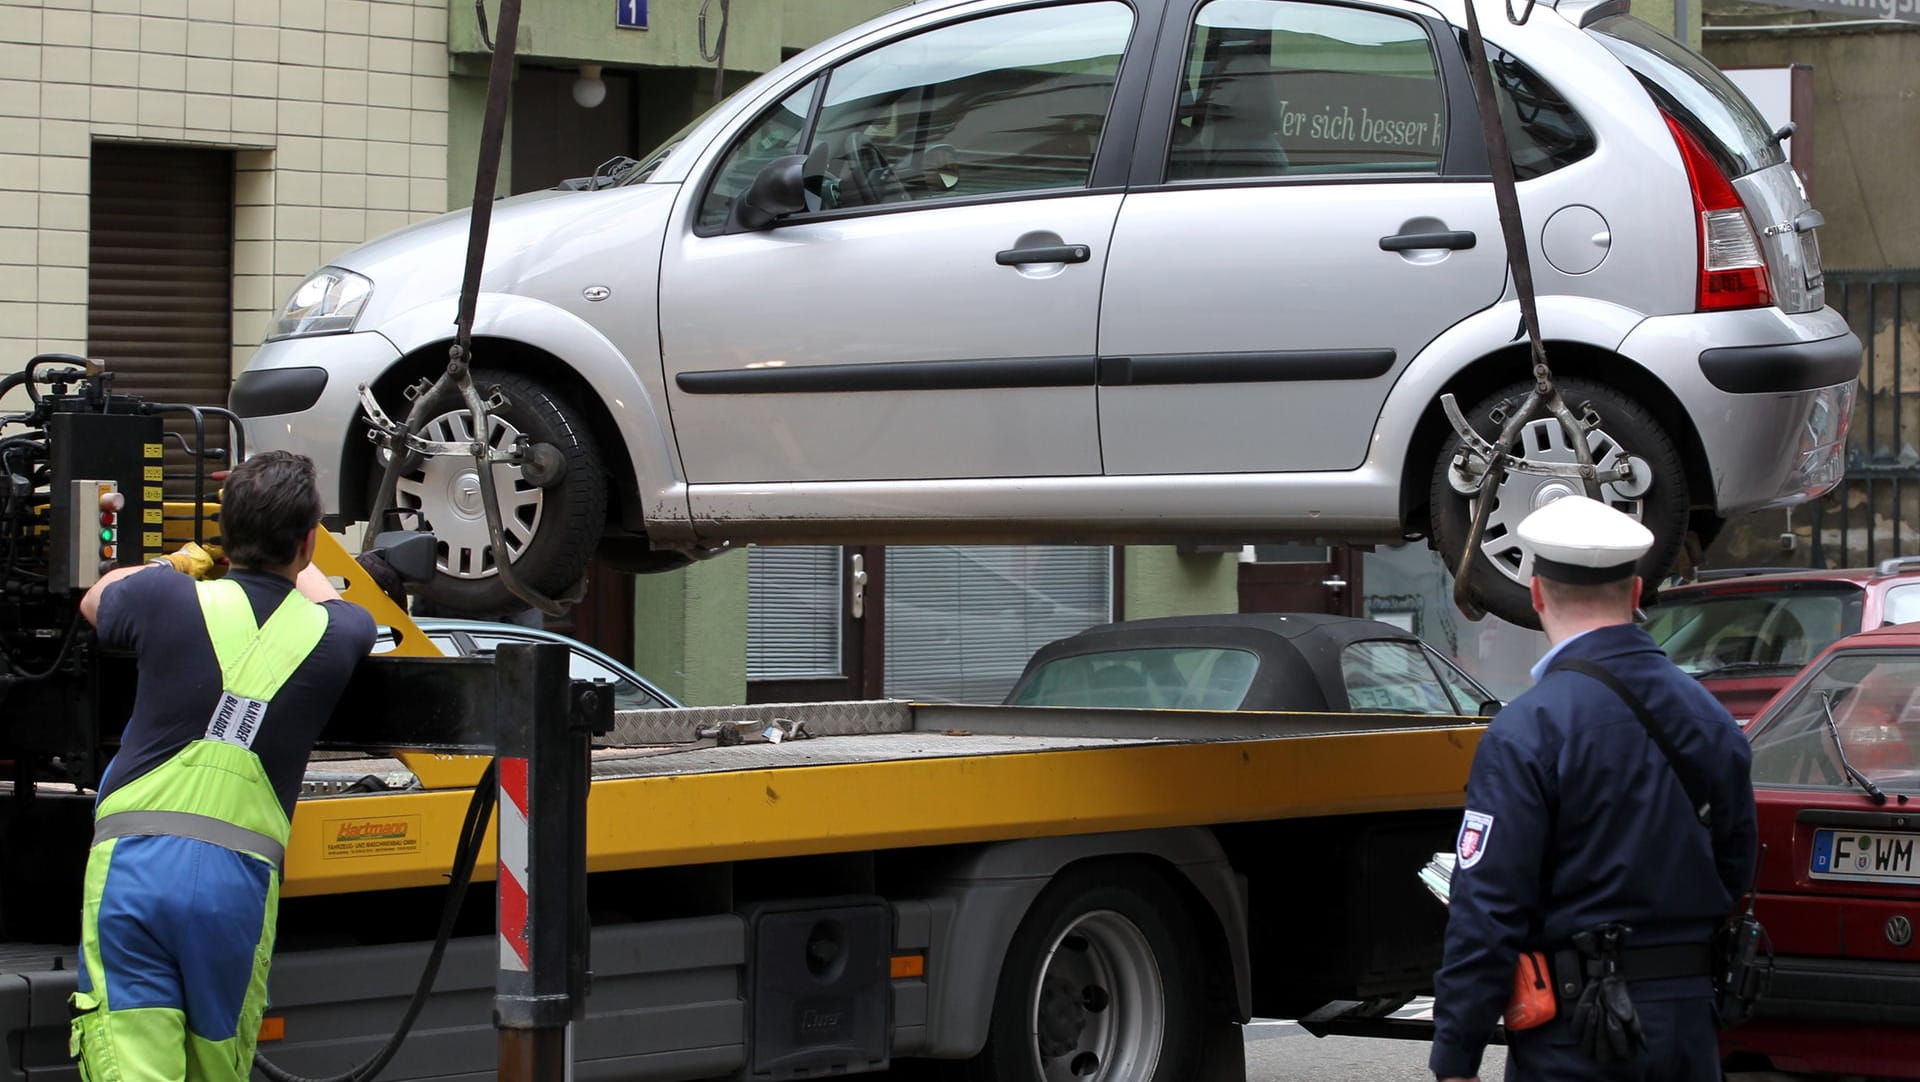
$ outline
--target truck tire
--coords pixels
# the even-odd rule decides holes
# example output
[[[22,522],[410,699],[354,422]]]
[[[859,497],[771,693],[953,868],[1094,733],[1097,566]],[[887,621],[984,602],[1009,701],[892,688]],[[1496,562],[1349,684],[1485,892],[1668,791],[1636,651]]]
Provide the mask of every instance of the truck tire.
[[[483,396],[497,386],[508,404],[489,415],[488,443],[496,447],[510,447],[520,433],[560,451],[558,474],[544,487],[529,482],[520,466],[494,465],[506,541],[516,571],[524,581],[549,598],[562,595],[581,581],[604,529],[607,501],[606,477],[594,438],[582,419],[558,396],[534,379],[495,369],[474,369],[472,380]],[[420,593],[436,615],[501,618],[529,607],[502,584],[486,525],[475,466],[470,458],[440,455],[399,477],[394,505],[436,535],[439,545],[438,573]],[[432,440],[471,439],[471,420],[455,394],[445,393],[430,403],[423,435]],[[380,465],[377,461],[372,484],[377,485]]]
[[[1011,942],[996,990],[985,1048],[965,1066],[964,1077],[975,1082],[1183,1082],[1197,1077],[1204,1050],[1201,1038],[1206,1021],[1206,991],[1199,942],[1185,903],[1169,886],[1151,874],[1106,862],[1067,870],[1034,902]]]
[[[1688,530],[1689,498],[1686,474],[1674,442],[1645,408],[1615,389],[1581,379],[1559,379],[1555,385],[1578,417],[1585,402],[1600,416],[1600,426],[1587,434],[1595,464],[1604,468],[1623,452],[1649,464],[1652,481],[1645,491],[1629,497],[1610,484],[1601,488],[1609,504],[1639,519],[1654,534],[1654,544],[1639,565],[1639,573],[1651,586],[1671,570]],[[1533,555],[1518,542],[1517,525],[1528,513],[1559,496],[1583,491],[1577,480],[1509,473],[1498,491],[1484,531],[1482,550],[1469,569],[1469,592],[1488,613],[1515,625],[1539,628],[1528,590]],[[1455,492],[1448,475],[1459,440],[1451,434],[1442,446],[1431,475],[1430,506],[1433,544],[1450,569],[1456,568],[1473,520],[1474,500]],[[1515,451],[1538,460],[1574,462],[1574,455],[1556,419],[1546,413],[1527,423]],[[1517,410],[1533,384],[1515,383],[1477,404],[1466,417],[1475,430],[1491,441],[1500,433],[1492,414],[1504,401]]]

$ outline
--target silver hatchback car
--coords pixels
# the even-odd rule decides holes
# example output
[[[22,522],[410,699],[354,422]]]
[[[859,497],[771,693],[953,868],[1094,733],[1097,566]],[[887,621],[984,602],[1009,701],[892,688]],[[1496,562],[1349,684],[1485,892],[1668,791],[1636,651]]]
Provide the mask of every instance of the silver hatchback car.
[[[745,88],[641,161],[497,205],[475,332],[480,380],[503,394],[489,441],[526,436],[561,450],[566,466],[539,486],[500,464],[508,553],[490,548],[471,461],[434,458],[401,480],[399,502],[425,518],[443,542],[437,601],[476,614],[509,607],[496,570],[502,557],[548,593],[573,585],[591,556],[634,571],[674,565],[725,542],[1328,540],[1389,543],[1423,535],[1454,556],[1472,509],[1448,473],[1458,443],[1437,402],[1450,391],[1485,431],[1529,376],[1453,0],[922,0],[809,49]],[[1838,481],[1860,343],[1824,301],[1814,212],[1759,114],[1713,66],[1610,1],[1564,0],[1515,27],[1490,4],[1486,22],[1552,358],[1599,463],[1630,454],[1651,467],[1630,490],[1606,493],[1656,532],[1647,574],[1664,574],[1690,531],[1707,541],[1727,515],[1811,499]],[[257,446],[297,449],[321,463],[330,513],[364,517],[378,469],[355,393],[366,382],[390,409],[446,360],[467,227],[462,211],[346,252],[299,287],[231,395]],[[1471,587],[1496,615],[1527,622],[1530,556],[1512,531],[1520,516],[1569,488],[1542,474],[1514,474],[1499,492]],[[1573,450],[1553,421],[1538,421],[1524,439],[1526,456],[1570,462]],[[445,402],[431,435],[466,438],[464,415]]]

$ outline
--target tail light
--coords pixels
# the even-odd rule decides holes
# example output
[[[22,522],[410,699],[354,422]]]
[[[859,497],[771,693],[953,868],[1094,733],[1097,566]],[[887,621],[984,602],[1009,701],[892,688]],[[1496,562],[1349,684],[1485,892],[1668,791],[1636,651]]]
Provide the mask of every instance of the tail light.
[[[1703,311],[1767,306],[1772,300],[1765,256],[1737,192],[1698,138],[1670,115],[1664,117],[1686,168],[1696,215],[1699,264],[1697,309]]]

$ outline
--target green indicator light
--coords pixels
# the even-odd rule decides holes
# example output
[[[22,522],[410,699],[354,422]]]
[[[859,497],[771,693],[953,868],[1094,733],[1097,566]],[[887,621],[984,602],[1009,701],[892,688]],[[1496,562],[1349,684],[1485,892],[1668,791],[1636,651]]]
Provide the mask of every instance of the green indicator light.
[[[115,531],[111,529],[102,529],[100,532],[100,539],[104,542],[112,542],[115,537]]]

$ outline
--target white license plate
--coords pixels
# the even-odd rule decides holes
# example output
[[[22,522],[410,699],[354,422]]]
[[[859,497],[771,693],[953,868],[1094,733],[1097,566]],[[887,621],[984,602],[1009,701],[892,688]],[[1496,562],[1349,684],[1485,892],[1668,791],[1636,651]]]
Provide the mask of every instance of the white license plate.
[[[1894,833],[1830,829],[1820,829],[1815,832],[1810,871],[1812,878],[1898,883],[1920,882],[1920,860],[1916,860],[1916,851],[1920,849],[1920,834]]]

